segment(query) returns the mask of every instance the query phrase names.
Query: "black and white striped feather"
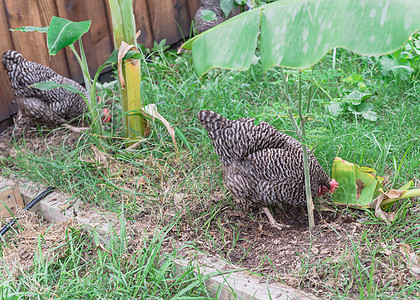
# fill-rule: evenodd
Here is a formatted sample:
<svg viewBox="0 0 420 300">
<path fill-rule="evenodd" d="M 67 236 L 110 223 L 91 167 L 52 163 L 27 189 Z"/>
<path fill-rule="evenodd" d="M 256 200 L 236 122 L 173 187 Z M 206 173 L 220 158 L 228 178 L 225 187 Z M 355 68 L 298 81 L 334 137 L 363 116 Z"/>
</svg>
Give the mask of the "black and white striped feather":
<svg viewBox="0 0 420 300">
<path fill-rule="evenodd" d="M 223 165 L 226 186 L 235 197 L 251 203 L 263 206 L 268 206 L 283 202 L 295 205 L 306 205 L 306 195 L 305 191 L 302 146 L 297 140 L 276 130 L 273 126 L 265 122 L 255 125 L 254 119 L 246 118 L 235 120 L 229 120 L 214 112 L 207 110 L 203 110 L 198 113 L 198 118 L 203 126 L 207 131 L 217 154 Z M 317 195 L 320 187 L 330 188 L 330 179 L 313 154 L 308 151 L 311 180 L 311 191 L 313 196 Z"/>
<path fill-rule="evenodd" d="M 194 27 L 198 34 L 203 32 L 225 21 L 226 18 L 221 8 L 220 4 L 220 0 L 200 0 L 200 6 L 196 13 L 194 20 Z M 207 20 L 203 17 L 203 13 L 205 10 L 209 10 L 215 13 L 216 18 L 213 20 Z"/>
<path fill-rule="evenodd" d="M 19 112 L 19 118 L 24 118 L 33 124 L 46 125 L 59 125 L 82 115 L 87 109 L 86 103 L 80 95 L 68 91 L 62 88 L 57 88 L 44 91 L 31 87 L 32 84 L 50 81 L 54 81 L 60 84 L 70 84 L 74 86 L 88 98 L 87 91 L 79 84 L 73 80 L 56 73 L 54 70 L 41 64 L 26 60 L 19 52 L 13 50 L 9 50 L 2 54 L 2 60 L 10 79 L 12 89 L 16 97 L 16 101 Z"/>
</svg>

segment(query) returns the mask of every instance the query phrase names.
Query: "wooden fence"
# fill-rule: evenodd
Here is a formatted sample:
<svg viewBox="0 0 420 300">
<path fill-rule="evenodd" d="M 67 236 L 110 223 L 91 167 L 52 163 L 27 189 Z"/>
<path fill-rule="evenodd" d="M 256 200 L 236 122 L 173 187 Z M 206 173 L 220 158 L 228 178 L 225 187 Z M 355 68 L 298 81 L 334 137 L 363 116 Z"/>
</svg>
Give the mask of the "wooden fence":
<svg viewBox="0 0 420 300">
<path fill-rule="evenodd" d="M 9 49 L 14 49 L 22 53 L 25 58 L 48 66 L 63 75 L 81 82 L 82 76 L 76 59 L 69 49 L 62 50 L 55 56 L 49 56 L 48 53 L 45 34 L 34 32 L 27 33 L 10 31 L 9 29 L 28 25 L 39 26 L 47 26 L 54 15 L 74 21 L 92 20 L 91 29 L 82 37 L 90 69 L 93 74 L 97 67 L 104 63 L 114 48 L 113 43 L 111 16 L 109 10 L 107 0 L 1 0 L 0 5 L 0 54 Z M 151 49 L 154 41 L 159 42 L 165 38 L 167 44 L 174 44 L 183 38 L 189 36 L 191 22 L 200 4 L 200 0 L 133 0 L 135 18 L 137 29 L 142 30 L 138 42 Z M 16 112 L 16 108 L 11 102 L 14 97 L 10 87 L 10 83 L 5 70 L 1 66 L 0 75 L 0 123 Z"/>
</svg>

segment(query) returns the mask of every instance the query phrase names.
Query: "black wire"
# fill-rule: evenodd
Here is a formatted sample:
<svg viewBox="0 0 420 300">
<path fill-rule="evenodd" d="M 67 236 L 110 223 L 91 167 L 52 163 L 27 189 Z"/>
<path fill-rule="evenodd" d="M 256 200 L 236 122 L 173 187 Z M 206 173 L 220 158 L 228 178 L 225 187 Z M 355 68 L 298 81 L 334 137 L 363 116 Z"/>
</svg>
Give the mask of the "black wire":
<svg viewBox="0 0 420 300">
<path fill-rule="evenodd" d="M 55 189 L 54 187 L 49 187 L 46 189 L 38 195 L 26 206 L 25 206 L 24 210 L 29 210 L 41 200 Z M 16 219 L 12 219 L 6 226 L 4 226 L 0 232 L 0 236 L 2 236 L 16 223 Z"/>
</svg>

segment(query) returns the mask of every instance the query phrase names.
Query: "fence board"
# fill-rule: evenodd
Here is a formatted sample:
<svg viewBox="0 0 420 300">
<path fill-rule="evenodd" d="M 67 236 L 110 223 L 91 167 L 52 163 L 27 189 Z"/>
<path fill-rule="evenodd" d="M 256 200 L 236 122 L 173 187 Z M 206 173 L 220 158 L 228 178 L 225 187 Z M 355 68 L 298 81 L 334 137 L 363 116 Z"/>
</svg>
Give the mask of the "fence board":
<svg viewBox="0 0 420 300">
<path fill-rule="evenodd" d="M 1 63 L 0 74 L 0 88 L 2 92 L 0 96 L 0 122 L 8 118 L 12 114 L 16 112 L 16 106 L 12 105 L 11 101 L 14 97 L 13 93 L 11 89 L 9 79 L 7 73 Z M 2 54 L 9 49 L 13 49 L 14 48 L 9 29 L 9 25 L 6 18 L 0 18 L 0 41 L 1 39 L 0 48 L 0 54 Z M 3 1 L 0 1 L 0 13 L 5 11 L 5 9 Z"/>
<path fill-rule="evenodd" d="M 93 53 L 93 55 L 96 59 L 96 67 L 92 66 L 94 73 L 96 72 L 96 69 L 106 61 L 114 48 L 113 43 L 112 31 L 109 30 L 107 17 L 105 17 L 106 13 L 106 4 L 101 1 L 83 1 L 84 7 L 84 12 L 79 16 L 83 19 L 77 21 L 92 20 L 91 27 L 88 33 L 90 40 L 85 47 L 92 44 L 93 47 L 90 49 Z"/>
<path fill-rule="evenodd" d="M 82 37 L 83 44 L 88 63 L 91 76 L 94 75 L 99 65 L 103 63 L 107 58 L 103 59 L 109 51 L 112 51 L 112 40 L 110 40 L 109 31 L 106 18 L 103 18 L 106 14 L 103 1 L 94 1 L 95 7 L 92 7 L 92 1 L 62 0 L 56 2 L 57 4 L 58 14 L 60 17 L 74 21 L 79 21 L 92 20 L 91 27 L 89 31 Z M 67 56 L 71 77 L 77 81 L 82 82 L 83 78 L 78 62 L 75 56 L 69 48 L 65 49 Z M 105 32 L 108 36 L 104 37 L 103 32 Z"/>
<path fill-rule="evenodd" d="M 48 26 L 53 16 L 57 16 L 58 14 L 57 8 L 54 0 L 37 0 L 38 10 L 42 26 Z M 70 73 L 67 62 L 67 58 L 64 51 L 60 51 L 55 57 L 50 57 L 48 66 L 50 67 L 58 73 L 64 76 L 69 77 Z M 43 34 L 45 43 L 47 43 L 46 38 L 47 40 L 46 34 Z M 30 23 L 26 25 L 31 25 Z M 26 34 L 31 34 L 30 32 Z"/>
<path fill-rule="evenodd" d="M 150 20 L 149 13 L 148 5 L 146 0 L 134 0 L 133 7 L 136 22 L 136 26 L 137 26 L 136 30 L 141 30 L 141 34 L 139 38 L 138 37 L 138 42 L 148 48 L 152 48 L 154 39 Z"/>
<path fill-rule="evenodd" d="M 175 20 L 177 27 L 179 35 L 179 39 L 178 40 L 184 38 L 182 37 L 188 38 L 189 36 L 190 27 L 191 23 L 191 19 L 188 8 L 187 0 L 173 0 L 173 7 Z"/>
<path fill-rule="evenodd" d="M 162 39 L 166 38 L 166 43 L 169 44 L 176 43 L 181 37 L 178 30 L 175 22 L 175 18 L 173 8 L 172 0 L 149 0 L 148 3 L 149 11 L 152 27 L 154 40 L 159 43 Z"/>
<path fill-rule="evenodd" d="M 45 65 L 49 65 L 49 57 L 47 47 L 42 33 L 36 32 L 27 33 L 19 32 L 11 32 L 13 42 L 15 49 L 22 53 L 25 58 L 31 60 L 41 63 Z M 23 0 L 4 0 L 5 6 L 8 13 L 9 25 L 12 28 L 16 28 L 24 25 L 43 26 L 37 6 L 27 5 L 27 1 Z"/>
<path fill-rule="evenodd" d="M 200 0 L 188 0 L 188 8 L 191 21 L 192 20 L 194 19 L 196 13 L 200 6 Z"/>
</svg>

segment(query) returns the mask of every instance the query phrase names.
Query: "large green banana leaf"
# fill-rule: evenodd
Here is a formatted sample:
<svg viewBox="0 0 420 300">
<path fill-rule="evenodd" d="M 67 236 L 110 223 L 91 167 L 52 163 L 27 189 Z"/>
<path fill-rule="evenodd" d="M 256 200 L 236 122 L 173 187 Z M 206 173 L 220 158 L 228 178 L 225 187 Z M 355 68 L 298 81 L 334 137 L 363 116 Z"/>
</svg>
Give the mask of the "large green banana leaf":
<svg viewBox="0 0 420 300">
<path fill-rule="evenodd" d="M 238 15 L 195 37 L 183 44 L 183 49 L 192 49 L 195 70 L 200 77 L 212 68 L 218 67 L 241 70 L 248 69 L 253 60 L 260 36 L 259 48 L 264 71 L 275 65 L 297 68 L 306 68 L 317 62 L 332 48 L 341 47 L 349 49 L 357 53 L 368 56 L 381 55 L 395 51 L 415 32 L 420 29 L 420 1 L 416 0 L 290 0 L 271 3 Z"/>
<path fill-rule="evenodd" d="M 339 188 L 333 193 L 333 201 L 338 204 L 342 204 L 350 206 L 354 208 L 374 208 L 378 210 L 379 206 L 388 207 L 393 203 L 401 199 L 420 196 L 420 189 L 410 189 L 414 183 L 411 181 L 396 190 L 392 189 L 384 193 L 382 185 L 384 178 L 378 176 L 374 169 L 366 167 L 360 167 L 357 165 L 346 161 L 338 157 L 336 157 L 334 161 L 332 172 L 332 176 L 339 184 Z M 377 206 L 375 200 L 380 202 Z"/>
</svg>

